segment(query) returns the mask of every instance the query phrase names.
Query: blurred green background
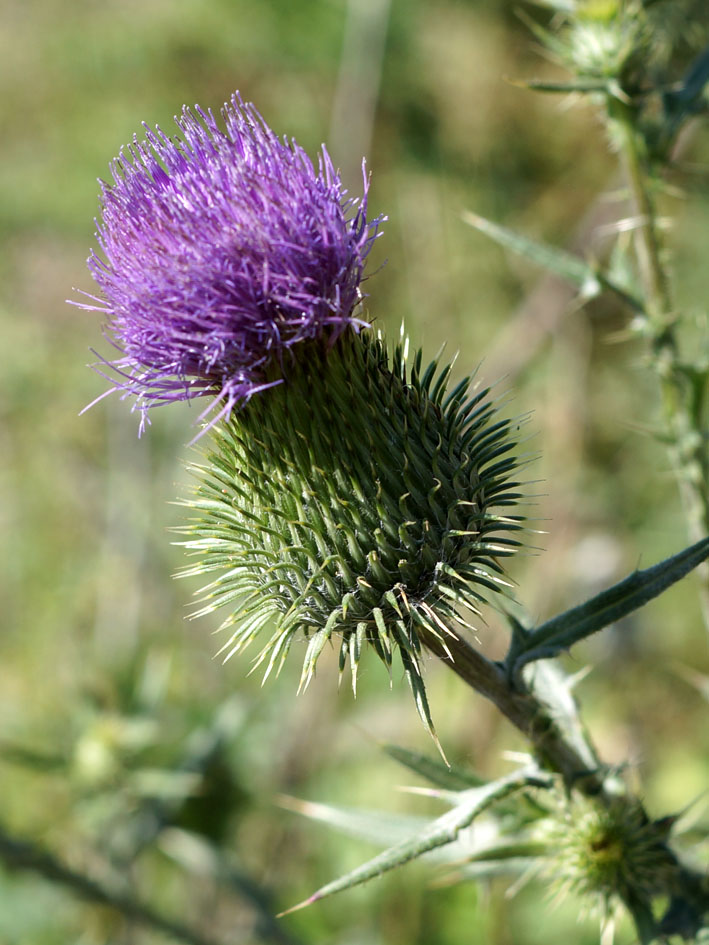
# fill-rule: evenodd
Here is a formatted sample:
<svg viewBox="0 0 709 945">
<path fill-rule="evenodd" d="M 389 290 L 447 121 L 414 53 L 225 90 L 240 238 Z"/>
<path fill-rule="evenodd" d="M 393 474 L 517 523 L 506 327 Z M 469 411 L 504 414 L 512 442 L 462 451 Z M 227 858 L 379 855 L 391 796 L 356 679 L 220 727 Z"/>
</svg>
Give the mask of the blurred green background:
<svg viewBox="0 0 709 945">
<path fill-rule="evenodd" d="M 84 262 L 93 243 L 99 177 L 144 121 L 167 129 L 184 102 L 218 109 L 237 87 L 278 133 L 293 136 L 313 154 L 323 140 L 355 193 L 364 153 L 372 175 L 371 210 L 389 217 L 370 264 L 369 313 L 390 335 L 405 327 L 431 358 L 444 343 L 460 376 L 481 364 L 481 377 L 509 391 L 509 412 L 532 413 L 528 450 L 535 454 L 532 514 L 545 533 L 511 566 L 521 599 L 534 617 L 543 617 L 684 546 L 685 528 L 666 454 L 648 432 L 658 425 L 659 404 L 638 343 L 623 338 L 626 315 L 604 304 L 574 308 L 564 287 L 505 254 L 461 221 L 467 208 L 551 242 L 601 254 L 606 225 L 623 213 L 616 164 L 592 110 L 527 91 L 509 80 L 561 74 L 542 57 L 511 0 L 4 0 L 0 22 L 0 506 L 3 566 L 0 575 L 0 823 L 98 880 L 115 883 L 218 942 L 362 945 L 531 945 L 597 942 L 597 921 L 577 922 L 577 904 L 554 908 L 534 884 L 508 900 L 506 884 L 449 886 L 426 864 L 416 864 L 274 924 L 268 918 L 376 852 L 283 809 L 279 796 L 412 813 L 435 812 L 428 801 L 397 792 L 414 778 L 381 754 L 381 740 L 432 752 L 402 679 L 389 680 L 374 658 L 363 670 L 357 702 L 325 664 L 307 694 L 296 698 L 298 660 L 263 691 L 244 658 L 221 666 L 215 620 L 187 621 L 194 586 L 171 578 L 184 559 L 170 532 L 183 514 L 171 502 L 185 491 L 195 407 L 158 411 L 141 441 L 127 404 L 112 398 L 77 416 L 106 386 L 87 366 L 92 346 L 106 353 L 99 316 L 64 304 L 92 287 Z M 568 668 L 596 667 L 578 691 L 604 759 L 623 764 L 657 815 L 678 811 L 706 788 L 709 766 L 709 731 L 696 673 L 709 673 L 709 656 L 690 578 L 633 619 L 573 652 Z M 166 937 L 74 898 L 68 891 L 0 867 L 0 943 L 157 943 Z M 503 751 L 525 747 L 512 729 L 447 671 L 431 662 L 427 679 L 436 725 L 449 758 L 489 776 L 509 770 Z M 698 320 L 709 288 L 707 134 L 700 128 L 685 147 L 684 196 L 667 196 L 678 298 Z M 506 640 L 501 618 L 491 610 L 478 635 L 483 651 L 499 656 Z M 225 850 L 233 872 L 218 883 L 199 837 Z"/>
</svg>

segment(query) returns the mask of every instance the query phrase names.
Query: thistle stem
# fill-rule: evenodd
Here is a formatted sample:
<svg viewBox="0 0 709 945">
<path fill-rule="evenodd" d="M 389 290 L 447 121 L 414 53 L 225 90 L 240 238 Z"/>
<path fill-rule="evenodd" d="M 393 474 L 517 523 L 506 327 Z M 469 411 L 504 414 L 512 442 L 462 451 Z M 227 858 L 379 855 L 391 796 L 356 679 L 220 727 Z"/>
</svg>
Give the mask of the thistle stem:
<svg viewBox="0 0 709 945">
<path fill-rule="evenodd" d="M 422 633 L 422 640 L 428 649 L 446 663 L 469 686 L 494 703 L 504 716 L 530 741 L 541 764 L 561 775 L 568 790 L 577 790 L 606 808 L 621 801 L 621 795 L 611 787 L 608 769 L 603 766 L 581 724 L 565 727 L 553 709 L 529 687 L 515 687 L 502 666 L 485 658 L 453 631 L 444 641 L 432 634 Z M 674 911 L 673 902 L 678 890 L 682 891 L 682 904 L 690 910 L 692 923 L 699 923 L 709 907 L 709 895 L 703 873 L 686 866 L 678 860 L 672 850 L 663 843 L 664 851 L 670 871 L 665 885 L 670 904 L 664 917 L 658 921 L 653 914 L 652 905 L 630 888 L 618 893 L 632 917 L 641 945 L 650 945 L 664 938 L 665 933 L 675 933 L 680 931 Z M 636 812 L 643 807 L 637 797 L 627 797 L 627 802 Z M 682 920 L 685 913 L 680 909 L 678 914 Z"/>
<path fill-rule="evenodd" d="M 427 648 L 441 659 L 472 688 L 494 703 L 504 716 L 530 741 L 541 761 L 548 767 L 561 774 L 568 787 L 577 787 L 589 795 L 605 794 L 605 774 L 595 751 L 586 738 L 571 740 L 546 705 L 529 689 L 513 688 L 503 667 L 487 659 L 453 631 L 444 641 L 433 635 L 423 632 L 422 637 Z"/>
<path fill-rule="evenodd" d="M 614 117 L 621 117 L 618 123 L 621 130 L 622 153 L 632 199 L 636 215 L 635 244 L 648 314 L 654 323 L 655 340 L 661 340 L 676 352 L 676 343 L 671 321 L 672 305 L 667 276 L 661 263 L 655 208 L 646 185 L 644 169 L 641 160 L 637 134 L 633 124 L 633 112 L 631 108 L 623 105 L 616 109 Z"/>
<path fill-rule="evenodd" d="M 639 273 L 643 287 L 646 315 L 642 328 L 649 340 L 651 364 L 658 378 L 665 420 L 670 438 L 670 454 L 684 507 L 691 539 L 695 542 L 709 535 L 709 448 L 704 409 L 706 378 L 702 375 L 703 365 L 697 371 L 682 362 L 675 326 L 678 319 L 670 292 L 669 281 L 662 261 L 656 211 L 648 186 L 648 176 L 643 158 L 642 137 L 635 124 L 636 110 L 614 98 L 609 104 L 609 116 L 617 128 L 622 158 L 636 215 L 635 244 Z M 709 565 L 698 568 L 700 601 L 705 625 L 709 632 Z"/>
</svg>

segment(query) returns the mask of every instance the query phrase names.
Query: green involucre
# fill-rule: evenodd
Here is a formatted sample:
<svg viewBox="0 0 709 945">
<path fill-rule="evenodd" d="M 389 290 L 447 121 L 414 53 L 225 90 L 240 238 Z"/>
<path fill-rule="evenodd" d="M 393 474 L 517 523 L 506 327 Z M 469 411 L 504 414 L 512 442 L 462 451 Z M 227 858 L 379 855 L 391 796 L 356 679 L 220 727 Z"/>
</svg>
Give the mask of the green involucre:
<svg viewBox="0 0 709 945">
<path fill-rule="evenodd" d="M 547 836 L 550 852 L 546 870 L 561 896 L 570 893 L 580 898 L 592 910 L 599 909 L 604 914 L 617 902 L 633 899 L 648 902 L 664 891 L 675 862 L 667 846 L 668 824 L 650 821 L 638 802 L 620 797 L 607 808 L 581 797 L 575 797 L 548 827 Z"/>
<path fill-rule="evenodd" d="M 422 637 L 432 634 L 444 640 L 453 621 L 464 622 L 460 609 L 476 612 L 486 593 L 507 586 L 499 560 L 516 550 L 522 517 L 513 513 L 521 494 L 512 478 L 518 464 L 513 452 L 515 423 L 498 417 L 486 389 L 470 395 L 471 377 L 447 392 L 450 365 L 440 370 L 435 360 L 422 373 L 420 352 L 408 363 L 403 344 L 389 355 L 383 341 L 367 331 L 345 333 L 332 346 L 315 342 L 287 367 L 285 382 L 254 397 L 213 432 L 214 444 L 203 466 L 193 467 L 198 483 L 195 495 L 184 503 L 197 514 L 183 530 L 189 537 L 184 546 L 201 559 L 185 575 L 217 574 L 204 591 L 202 614 L 227 606 L 232 610 L 222 626 L 236 628 L 222 650 L 230 657 L 265 631 L 268 636 L 255 664 L 265 664 L 265 675 L 280 669 L 294 638 L 308 637 L 301 686 L 308 684 L 325 643 L 338 640 L 341 673 L 349 659 L 354 689 L 362 651 L 368 643 L 389 668 L 397 650 L 425 725 L 432 727 L 421 671 Z"/>
</svg>

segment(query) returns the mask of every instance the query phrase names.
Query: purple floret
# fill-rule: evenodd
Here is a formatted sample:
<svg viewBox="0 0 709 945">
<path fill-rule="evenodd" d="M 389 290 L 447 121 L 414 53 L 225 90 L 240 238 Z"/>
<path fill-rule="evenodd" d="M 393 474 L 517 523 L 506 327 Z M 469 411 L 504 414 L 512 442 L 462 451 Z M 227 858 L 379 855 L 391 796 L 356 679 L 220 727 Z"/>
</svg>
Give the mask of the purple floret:
<svg viewBox="0 0 709 945">
<path fill-rule="evenodd" d="M 363 324 L 353 313 L 360 298 L 364 264 L 382 218 L 367 222 L 367 179 L 361 200 L 348 198 L 324 145 L 316 168 L 296 142 L 277 138 L 252 105 L 243 103 L 237 93 L 223 111 L 227 133 L 220 130 L 212 113 L 184 108 L 179 120 L 180 140 L 145 126 L 146 141 L 135 139 L 111 165 L 113 184 L 102 183 L 102 218 L 96 234 L 104 259 L 92 252 L 87 264 L 103 295 L 84 307 L 106 313 L 106 334 L 122 356 L 105 364 L 115 389 L 134 396 L 144 424 L 148 407 L 205 395 L 216 395 L 221 403 L 220 416 L 267 385 L 266 368 L 272 363 L 285 364 L 284 354 L 298 343 L 321 336 L 333 339 L 347 327 Z"/>
</svg>

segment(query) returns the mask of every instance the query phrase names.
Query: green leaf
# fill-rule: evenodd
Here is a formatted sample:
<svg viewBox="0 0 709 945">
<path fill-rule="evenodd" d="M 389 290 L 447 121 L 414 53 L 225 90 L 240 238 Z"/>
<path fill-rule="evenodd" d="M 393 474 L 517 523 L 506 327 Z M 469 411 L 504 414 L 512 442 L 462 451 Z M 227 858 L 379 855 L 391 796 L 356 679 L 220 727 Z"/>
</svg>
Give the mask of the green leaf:
<svg viewBox="0 0 709 945">
<path fill-rule="evenodd" d="M 570 677 L 558 662 L 553 660 L 541 660 L 528 667 L 524 677 L 525 682 L 530 692 L 548 708 L 550 717 L 554 719 L 566 742 L 573 747 L 579 759 L 589 773 L 598 771 L 600 764 L 580 717 L 577 704 L 573 694 L 573 688 L 579 676 L 585 675 L 584 670 Z M 579 771 L 579 778 L 583 777 Z"/>
<path fill-rule="evenodd" d="M 644 312 L 642 303 L 627 293 L 624 289 L 583 259 L 563 249 L 533 240 L 526 236 L 466 210 L 463 214 L 463 221 L 486 235 L 502 246 L 528 259 L 577 287 L 583 300 L 588 300 L 597 296 L 604 290 L 613 292 L 635 311 Z"/>
<path fill-rule="evenodd" d="M 516 859 L 529 859 L 542 856 L 548 852 L 549 845 L 542 841 L 526 839 L 513 839 L 487 848 L 473 854 L 466 859 L 466 863 L 473 864 Z"/>
<path fill-rule="evenodd" d="M 417 832 L 423 830 L 430 822 L 428 817 L 397 814 L 386 811 L 347 808 L 313 802 L 282 795 L 278 799 L 281 806 L 311 820 L 319 822 L 345 835 L 377 845 L 396 845 L 404 842 Z"/>
<path fill-rule="evenodd" d="M 530 861 L 542 854 L 547 845 L 532 838 L 524 828 L 510 831 L 502 830 L 498 816 L 492 815 L 477 823 L 475 832 L 464 832 L 454 841 L 429 851 L 422 855 L 428 862 L 455 868 L 455 873 L 444 881 L 463 881 L 491 876 L 517 874 L 529 868 Z M 384 811 L 341 808 L 281 796 L 280 802 L 285 808 L 322 823 L 343 834 L 379 845 L 385 844 L 392 845 L 403 843 L 416 833 L 424 830 L 430 822 L 427 818 L 393 814 Z"/>
<path fill-rule="evenodd" d="M 517 879 L 515 885 L 525 877 L 532 878 L 544 858 L 549 856 L 549 845 L 521 834 L 508 840 L 503 840 L 498 844 L 485 846 L 465 857 L 452 862 L 453 869 L 441 877 L 440 885 L 449 886 L 464 882 L 488 880 L 500 876 Z"/>
<path fill-rule="evenodd" d="M 606 79 L 590 79 L 578 81 L 560 82 L 530 79 L 515 83 L 535 91 L 555 93 L 570 93 L 611 92 L 610 82 Z"/>
<path fill-rule="evenodd" d="M 586 602 L 553 618 L 529 633 L 527 637 L 514 636 L 505 664 L 512 676 L 516 676 L 524 665 L 532 661 L 551 658 L 568 649 L 575 643 L 606 627 L 644 605 L 682 578 L 709 557 L 709 537 L 693 545 L 676 555 L 648 569 L 634 572 L 622 581 Z"/>
<path fill-rule="evenodd" d="M 466 210 L 463 215 L 463 221 L 486 235 L 502 246 L 532 261 L 577 286 L 584 298 L 592 298 L 601 292 L 602 286 L 594 269 L 582 259 L 564 250 L 535 241 L 526 236 Z"/>
<path fill-rule="evenodd" d="M 514 792 L 529 786 L 550 787 L 552 779 L 535 768 L 526 767 L 487 785 L 461 792 L 459 804 L 408 839 L 384 851 L 353 871 L 322 887 L 307 899 L 286 911 L 282 915 L 298 910 L 337 892 L 350 888 L 456 840 L 460 831 L 469 826 L 477 816 L 493 804 Z"/>
<path fill-rule="evenodd" d="M 478 787 L 486 783 L 484 779 L 464 769 L 453 766 L 448 766 L 440 761 L 422 753 L 414 752 L 396 745 L 388 744 L 383 746 L 385 753 L 401 764 L 436 786 L 455 791 L 461 791 L 474 787 Z"/>
</svg>

